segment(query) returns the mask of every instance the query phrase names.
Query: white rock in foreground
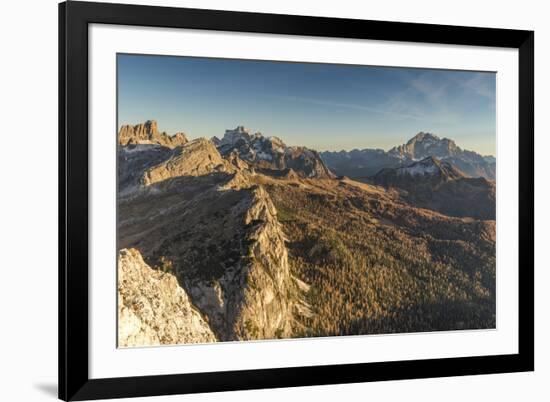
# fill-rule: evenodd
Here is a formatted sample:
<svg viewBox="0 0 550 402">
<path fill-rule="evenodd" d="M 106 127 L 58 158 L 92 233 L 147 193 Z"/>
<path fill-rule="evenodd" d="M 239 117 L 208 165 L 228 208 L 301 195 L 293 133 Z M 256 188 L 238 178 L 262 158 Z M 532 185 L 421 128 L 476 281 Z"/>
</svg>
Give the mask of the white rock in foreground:
<svg viewBox="0 0 550 402">
<path fill-rule="evenodd" d="M 152 269 L 144 261 L 138 250 L 134 249 L 124 249 L 119 251 L 118 266 L 118 347 L 126 347 L 215 342 L 216 338 L 208 325 L 191 304 L 185 290 L 181 288 L 175 276 L 171 274 Z"/>
</svg>

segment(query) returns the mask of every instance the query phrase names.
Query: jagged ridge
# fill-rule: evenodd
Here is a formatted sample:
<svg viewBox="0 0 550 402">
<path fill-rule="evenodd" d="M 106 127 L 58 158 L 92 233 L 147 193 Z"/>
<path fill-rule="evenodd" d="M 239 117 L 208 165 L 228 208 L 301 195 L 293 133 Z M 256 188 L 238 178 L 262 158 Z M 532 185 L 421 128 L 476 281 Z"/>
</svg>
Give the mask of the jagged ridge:
<svg viewBox="0 0 550 402">
<path fill-rule="evenodd" d="M 324 163 L 317 151 L 303 147 L 287 146 L 279 137 L 265 137 L 259 132 L 252 135 L 248 132 L 250 131 L 243 126 L 239 126 L 233 130 L 227 130 L 221 140 L 216 137 L 211 138 L 211 142 L 216 145 L 221 154 L 225 156 L 232 152 L 237 151 L 240 158 L 260 169 L 279 171 L 290 168 L 302 177 L 317 178 L 330 178 L 334 176 Z"/>
</svg>

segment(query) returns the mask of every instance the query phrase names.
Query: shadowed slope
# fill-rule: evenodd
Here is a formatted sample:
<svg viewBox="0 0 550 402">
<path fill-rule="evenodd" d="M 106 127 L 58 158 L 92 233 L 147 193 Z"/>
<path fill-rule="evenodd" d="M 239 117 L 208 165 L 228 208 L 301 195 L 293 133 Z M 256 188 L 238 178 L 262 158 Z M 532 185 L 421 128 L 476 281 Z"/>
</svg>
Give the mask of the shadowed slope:
<svg viewBox="0 0 550 402">
<path fill-rule="evenodd" d="M 494 220 L 496 215 L 496 192 L 495 183 L 481 177 L 477 178 L 467 177 L 450 163 L 431 157 L 407 166 L 393 169 L 384 169 L 372 178 L 372 182 L 391 188 L 397 188 L 404 191 L 400 194 L 410 204 L 438 211 L 448 215 L 463 217 L 467 216 L 482 219 Z"/>
</svg>

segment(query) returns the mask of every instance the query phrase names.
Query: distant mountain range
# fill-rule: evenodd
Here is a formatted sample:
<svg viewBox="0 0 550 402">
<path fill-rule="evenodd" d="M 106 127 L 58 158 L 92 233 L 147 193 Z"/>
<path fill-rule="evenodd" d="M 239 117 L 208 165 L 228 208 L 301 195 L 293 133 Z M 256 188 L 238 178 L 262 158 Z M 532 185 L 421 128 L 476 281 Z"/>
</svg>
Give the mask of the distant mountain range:
<svg viewBox="0 0 550 402">
<path fill-rule="evenodd" d="M 494 181 L 496 170 L 496 158 L 492 156 L 482 156 L 473 151 L 463 150 L 452 140 L 438 137 L 429 133 L 418 133 L 405 144 L 394 147 L 387 152 L 380 149 L 369 149 L 333 152 L 327 151 L 320 153 L 315 150 L 300 146 L 288 146 L 279 138 L 274 136 L 266 137 L 259 132 L 252 134 L 243 126 L 238 126 L 234 129 L 228 129 L 220 140 L 216 135 L 210 139 L 223 157 L 233 152 L 241 159 L 257 168 L 277 171 L 291 169 L 299 175 L 312 178 L 342 176 L 354 178 L 364 178 L 373 176 L 385 168 L 405 167 L 428 157 L 434 157 L 450 164 L 460 171 L 463 175 L 471 177 L 482 177 Z M 187 143 L 188 139 L 182 131 L 171 136 L 158 130 L 157 121 L 149 120 L 142 124 L 121 126 L 119 137 L 119 145 L 159 145 L 172 149 Z"/>
<path fill-rule="evenodd" d="M 401 197 L 409 203 L 454 216 L 467 216 L 483 219 L 495 219 L 495 185 L 494 181 L 496 160 L 493 156 L 482 156 L 472 151 L 463 150 L 452 140 L 427 133 L 419 133 L 405 144 L 394 147 L 387 152 L 379 149 L 370 149 L 321 153 L 302 146 L 288 146 L 279 138 L 274 136 L 266 137 L 259 132 L 252 134 L 243 125 L 226 131 L 221 139 L 215 136 L 208 140 L 201 138 L 190 142 L 182 131 L 172 136 L 158 130 L 157 121 L 149 120 L 142 124 L 122 126 L 119 133 L 120 153 L 119 160 L 124 159 L 125 163 L 119 165 L 127 167 L 119 171 L 119 189 L 123 194 L 139 186 L 179 176 L 184 171 L 193 176 L 214 172 L 232 172 L 235 168 L 255 171 L 272 176 L 326 179 L 345 177 L 398 190 Z"/>
<path fill-rule="evenodd" d="M 496 159 L 492 156 L 482 156 L 473 151 L 463 150 L 452 140 L 445 138 L 440 138 L 432 134 L 420 132 L 405 144 L 394 147 L 387 152 L 380 149 L 369 149 L 333 152 L 327 151 L 320 154 L 325 163 L 335 174 L 350 177 L 367 177 L 375 175 L 384 168 L 395 168 L 409 165 L 428 157 L 434 157 L 449 163 L 458 169 L 464 174 L 471 177 L 483 177 L 491 180 L 495 180 L 496 170 Z"/>
</svg>

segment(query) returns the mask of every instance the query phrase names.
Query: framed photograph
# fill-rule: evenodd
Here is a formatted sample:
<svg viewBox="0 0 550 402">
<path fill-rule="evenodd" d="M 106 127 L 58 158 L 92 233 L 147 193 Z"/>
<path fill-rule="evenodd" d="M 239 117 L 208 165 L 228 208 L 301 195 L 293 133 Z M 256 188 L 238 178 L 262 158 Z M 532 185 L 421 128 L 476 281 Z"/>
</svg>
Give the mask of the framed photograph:
<svg viewBox="0 0 550 402">
<path fill-rule="evenodd" d="M 534 200 L 534 32 L 527 31 L 82 2 L 72 1 L 59 4 L 59 397 L 65 401 L 527 371 L 534 370 Z"/>
</svg>

